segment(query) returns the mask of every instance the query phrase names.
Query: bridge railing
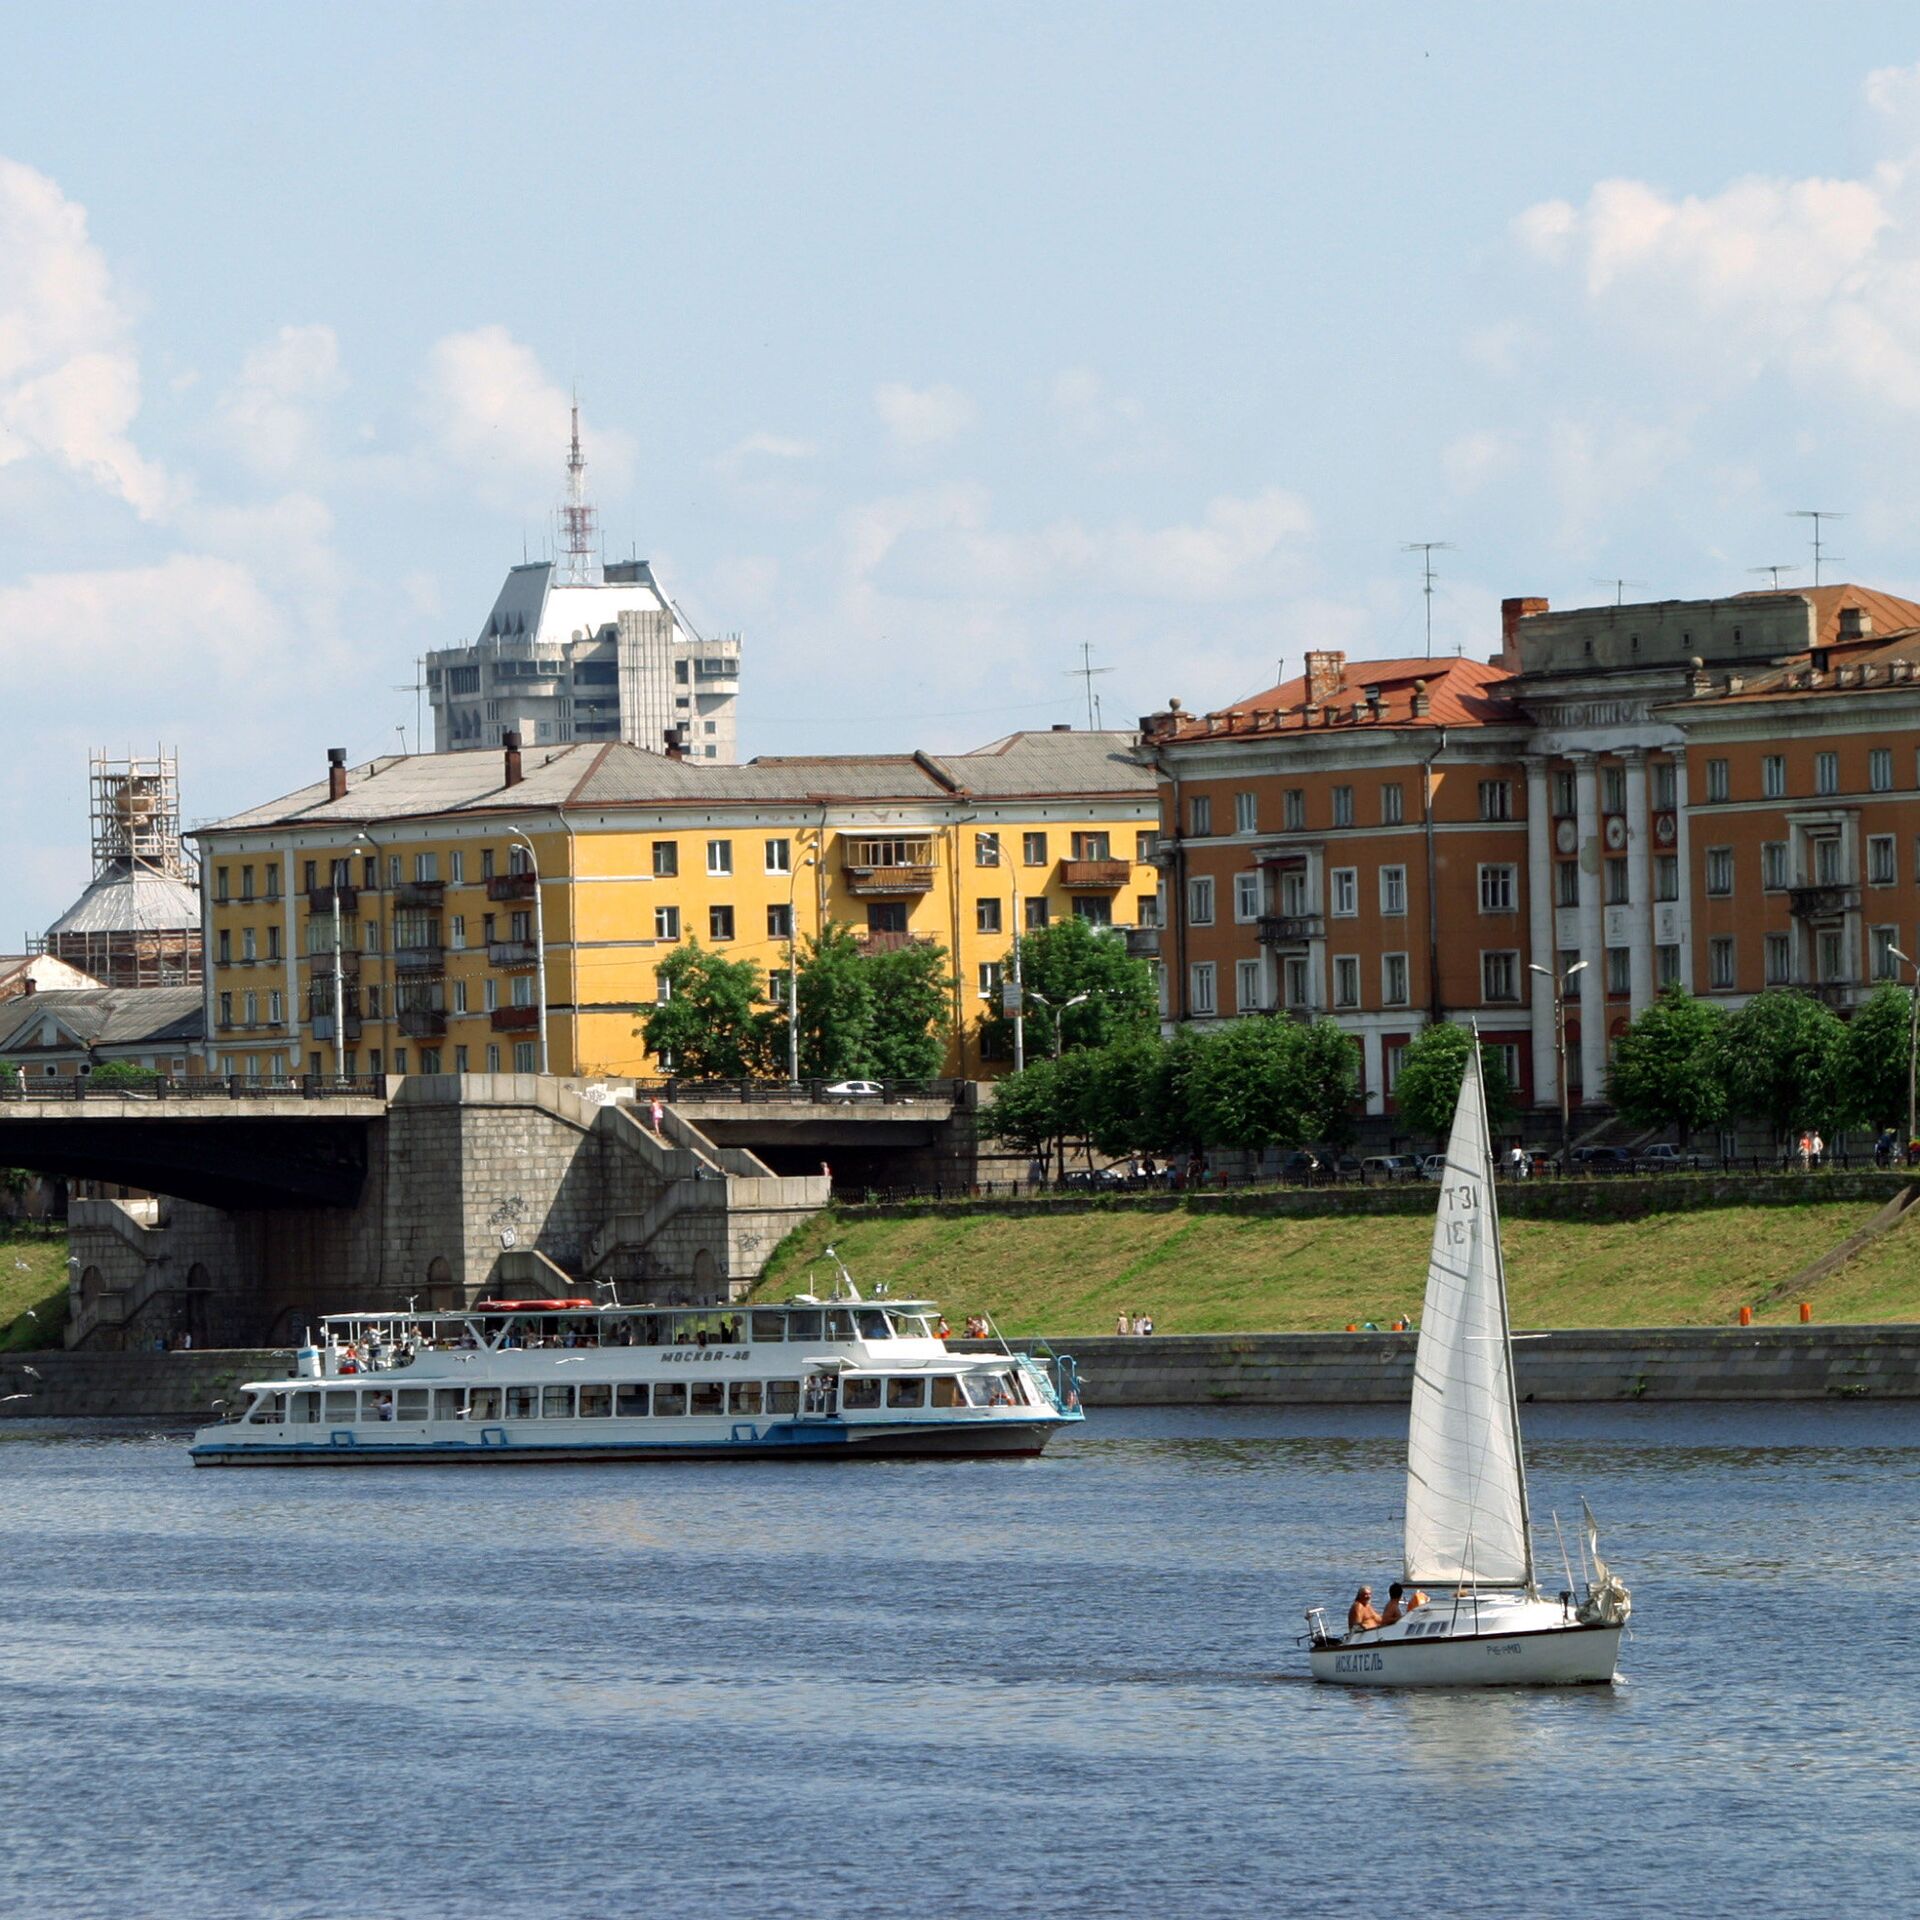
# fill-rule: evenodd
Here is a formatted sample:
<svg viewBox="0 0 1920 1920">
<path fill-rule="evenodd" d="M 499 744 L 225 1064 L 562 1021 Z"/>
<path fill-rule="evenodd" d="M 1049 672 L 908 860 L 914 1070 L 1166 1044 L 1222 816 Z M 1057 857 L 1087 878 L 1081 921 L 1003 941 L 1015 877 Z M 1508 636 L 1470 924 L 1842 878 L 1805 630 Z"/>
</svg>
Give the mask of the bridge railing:
<svg viewBox="0 0 1920 1920">
<path fill-rule="evenodd" d="M 0 1101 L 28 1102 L 143 1101 L 286 1099 L 384 1098 L 385 1078 L 379 1075 L 307 1075 L 284 1077 L 157 1075 L 152 1080 L 95 1082 L 92 1077 L 0 1080 Z"/>
<path fill-rule="evenodd" d="M 893 1106 L 928 1104 L 952 1105 L 963 1100 L 966 1081 L 943 1078 L 881 1081 L 808 1079 L 754 1079 L 691 1080 L 678 1078 L 635 1085 L 642 1102 L 656 1094 L 667 1102 L 753 1104 L 812 1104 L 830 1107 Z"/>
</svg>

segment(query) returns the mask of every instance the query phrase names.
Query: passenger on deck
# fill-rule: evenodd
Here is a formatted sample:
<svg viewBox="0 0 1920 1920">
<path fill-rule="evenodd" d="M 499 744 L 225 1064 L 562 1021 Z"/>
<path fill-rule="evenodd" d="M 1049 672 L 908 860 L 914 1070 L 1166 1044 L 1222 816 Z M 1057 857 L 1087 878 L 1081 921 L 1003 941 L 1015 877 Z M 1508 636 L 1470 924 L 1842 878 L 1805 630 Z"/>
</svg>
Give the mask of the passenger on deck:
<svg viewBox="0 0 1920 1920">
<path fill-rule="evenodd" d="M 1402 1583 L 1395 1581 L 1390 1584 L 1388 1605 L 1380 1617 L 1380 1625 L 1390 1626 L 1402 1620 L 1407 1609 L 1403 1599 L 1404 1589 Z"/>
<path fill-rule="evenodd" d="M 1356 1597 L 1349 1610 L 1347 1625 L 1350 1632 L 1376 1628 L 1382 1624 L 1380 1615 L 1372 1605 L 1372 1591 L 1370 1586 L 1363 1584 L 1358 1590 Z"/>
</svg>

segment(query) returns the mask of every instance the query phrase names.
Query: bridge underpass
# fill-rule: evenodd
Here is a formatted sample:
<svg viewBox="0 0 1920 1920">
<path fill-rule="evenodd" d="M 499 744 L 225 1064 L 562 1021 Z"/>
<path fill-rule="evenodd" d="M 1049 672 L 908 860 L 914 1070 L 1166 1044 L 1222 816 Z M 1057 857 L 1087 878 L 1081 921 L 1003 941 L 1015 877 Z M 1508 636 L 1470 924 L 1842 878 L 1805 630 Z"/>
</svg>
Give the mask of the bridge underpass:
<svg viewBox="0 0 1920 1920">
<path fill-rule="evenodd" d="M 819 1173 L 823 1163 L 829 1167 L 836 1192 L 899 1187 L 965 1187 L 974 1181 L 976 1153 L 974 1089 L 963 1084 L 956 1097 L 907 1101 L 755 1100 L 750 1103 L 683 1095 L 673 1108 L 719 1145 L 748 1150 L 775 1172 L 792 1178 Z"/>
</svg>

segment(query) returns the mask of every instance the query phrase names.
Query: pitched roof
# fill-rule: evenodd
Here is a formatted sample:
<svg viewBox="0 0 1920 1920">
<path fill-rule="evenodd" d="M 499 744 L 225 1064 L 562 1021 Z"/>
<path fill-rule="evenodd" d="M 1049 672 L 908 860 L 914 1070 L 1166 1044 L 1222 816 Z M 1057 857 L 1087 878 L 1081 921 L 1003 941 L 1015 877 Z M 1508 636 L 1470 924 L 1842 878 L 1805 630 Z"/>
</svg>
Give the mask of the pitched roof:
<svg viewBox="0 0 1920 1920">
<path fill-rule="evenodd" d="M 1311 718 L 1308 713 L 1309 681 L 1303 674 L 1203 716 L 1174 711 L 1153 716 L 1146 732 L 1155 742 L 1312 731 L 1457 728 L 1478 726 L 1520 718 L 1494 691 L 1513 676 L 1507 667 L 1463 656 L 1437 658 L 1411 657 L 1341 662 L 1333 688 L 1324 688 Z M 1413 709 L 1415 695 L 1425 692 L 1429 711 L 1417 716 Z M 1380 703 L 1376 714 L 1370 700 L 1376 692 Z"/>
<path fill-rule="evenodd" d="M 79 898 L 48 930 L 48 935 L 164 931 L 199 931 L 201 924 L 200 892 L 191 884 L 143 869 L 97 875 Z"/>
<path fill-rule="evenodd" d="M 39 1046 L 38 1027 L 50 1015 L 82 1044 L 94 1049 L 195 1044 L 204 1039 L 204 1001 L 199 987 L 52 989 L 0 1003 L 0 1055 L 27 1053 Z M 71 1050 L 64 1042 L 54 1050 Z"/>
</svg>

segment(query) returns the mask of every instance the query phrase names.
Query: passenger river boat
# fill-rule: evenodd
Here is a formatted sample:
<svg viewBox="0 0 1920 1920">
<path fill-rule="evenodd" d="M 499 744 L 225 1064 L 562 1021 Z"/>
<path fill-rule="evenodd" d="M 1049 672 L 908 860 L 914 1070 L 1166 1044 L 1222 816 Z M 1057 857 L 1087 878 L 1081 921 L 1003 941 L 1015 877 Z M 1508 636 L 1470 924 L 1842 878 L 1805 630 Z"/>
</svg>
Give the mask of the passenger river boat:
<svg viewBox="0 0 1920 1920">
<path fill-rule="evenodd" d="M 831 1299 L 804 1294 L 777 1305 L 693 1308 L 604 1304 L 584 1299 L 482 1301 L 462 1312 L 342 1314 L 323 1319 L 320 1341 L 299 1351 L 294 1377 L 249 1381 L 234 1390 L 225 1419 L 196 1433 L 189 1449 L 195 1466 L 342 1465 L 406 1462 L 507 1462 L 1038 1454 L 1059 1429 L 1083 1419 L 1072 1358 L 952 1350 L 933 1302 L 862 1296 L 846 1278 Z"/>
</svg>

